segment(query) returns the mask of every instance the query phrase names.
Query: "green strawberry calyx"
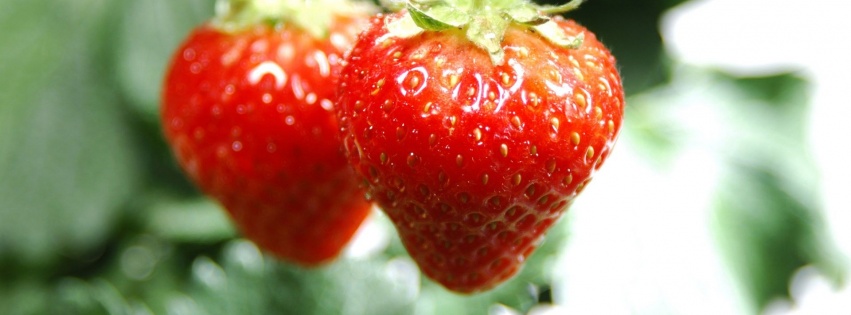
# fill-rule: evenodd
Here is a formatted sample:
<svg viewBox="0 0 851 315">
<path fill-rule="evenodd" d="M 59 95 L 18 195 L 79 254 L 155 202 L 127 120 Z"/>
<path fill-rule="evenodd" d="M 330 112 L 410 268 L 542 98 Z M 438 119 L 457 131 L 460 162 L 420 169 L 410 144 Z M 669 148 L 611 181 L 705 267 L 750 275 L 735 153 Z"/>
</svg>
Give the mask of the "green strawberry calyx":
<svg viewBox="0 0 851 315">
<path fill-rule="evenodd" d="M 576 36 L 569 36 L 553 21 L 549 18 L 549 15 L 569 12 L 579 7 L 585 0 L 572 0 L 560 6 L 540 6 L 525 0 L 409 0 L 403 3 L 390 0 L 383 6 L 399 9 L 403 8 L 407 10 L 403 17 L 389 22 L 387 26 L 390 34 L 395 37 L 406 38 L 414 36 L 426 31 L 441 31 L 451 29 L 462 30 L 465 34 L 466 38 L 489 54 L 493 63 L 499 65 L 504 64 L 504 54 L 502 43 L 506 31 L 511 24 L 516 24 L 533 29 L 555 45 L 575 49 L 581 46 L 584 40 L 583 33 Z"/>
<path fill-rule="evenodd" d="M 333 0 L 217 0 L 215 7 L 216 15 L 212 22 L 214 26 L 226 32 L 236 32 L 256 25 L 265 23 L 276 27 L 282 23 L 290 23 L 306 31 L 316 38 L 324 38 L 328 35 L 330 26 L 335 16 L 355 16 L 360 15 L 365 16 L 378 12 L 377 8 L 369 2 L 365 1 Z"/>
</svg>

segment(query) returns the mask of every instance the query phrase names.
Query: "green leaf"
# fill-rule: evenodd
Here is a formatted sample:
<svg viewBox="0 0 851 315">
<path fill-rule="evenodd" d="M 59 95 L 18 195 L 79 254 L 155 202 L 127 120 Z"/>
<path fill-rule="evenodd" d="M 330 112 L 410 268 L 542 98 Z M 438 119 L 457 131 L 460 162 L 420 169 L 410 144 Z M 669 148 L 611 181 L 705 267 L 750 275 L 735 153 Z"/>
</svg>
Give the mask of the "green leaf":
<svg viewBox="0 0 851 315">
<path fill-rule="evenodd" d="M 835 259 L 835 249 L 825 233 L 825 224 L 819 210 L 817 170 L 808 153 L 805 119 L 807 111 L 807 81 L 790 74 L 762 77 L 740 78 L 719 74 L 718 79 L 732 83 L 728 86 L 738 97 L 736 102 L 728 102 L 729 125 L 737 133 L 726 144 L 730 168 L 718 197 L 718 227 L 723 248 L 748 293 L 761 308 L 776 298 L 789 296 L 790 279 L 799 267 L 812 264 L 835 281 L 839 281 L 845 271 Z"/>
<path fill-rule="evenodd" d="M 56 297 L 46 304 L 52 310 L 47 313 L 56 313 L 61 312 L 67 314 L 109 314 L 106 308 L 96 296 L 96 289 L 90 284 L 80 279 L 74 278 L 67 278 L 59 281 L 54 289 L 56 293 Z"/>
<path fill-rule="evenodd" d="M 456 7 L 448 5 L 444 3 L 440 3 L 434 5 L 428 6 L 423 12 L 429 16 L 455 28 L 461 28 L 469 22 L 469 15 L 465 12 L 456 8 Z"/>
<path fill-rule="evenodd" d="M 467 20 L 455 9 L 447 5 L 439 5 L 427 7 L 423 9 L 419 8 L 408 2 L 407 9 L 416 25 L 425 30 L 437 31 L 461 27 Z M 441 14 L 444 14 L 448 16 L 442 16 Z"/>
<path fill-rule="evenodd" d="M 117 77 L 120 88 L 135 110 L 150 122 L 158 122 L 161 90 L 161 86 L 167 66 L 173 53 L 192 28 L 212 16 L 212 1 L 194 0 L 173 1 L 165 0 L 157 0 L 141 1 L 140 0 L 123 2 L 118 13 L 121 17 L 117 32 L 111 33 L 117 45 L 114 58 Z"/>
<path fill-rule="evenodd" d="M 540 9 L 543 12 L 547 14 L 560 14 L 572 11 L 578 9 L 580 5 L 585 1 L 583 0 L 572 0 L 567 3 L 556 6 L 541 6 Z"/>
<path fill-rule="evenodd" d="M 1 50 L 0 65 L 15 65 L 12 71 L 4 72 L 4 84 L 0 85 L 0 97 L 4 102 L 0 109 L 0 186 L 0 256 L 13 255 L 22 263 L 32 266 L 43 265 L 61 256 L 76 258 L 104 241 L 121 214 L 122 207 L 140 183 L 139 161 L 133 137 L 119 98 L 106 73 L 109 65 L 103 64 L 96 32 L 106 16 L 108 7 L 101 1 L 81 1 L 58 4 L 48 1 L 40 0 L 22 5 L 10 5 L 3 8 L 14 18 L 0 20 L 0 27 L 6 30 L 0 36 L 0 47 L 16 47 Z"/>
<path fill-rule="evenodd" d="M 0 313 L 12 315 L 39 314 L 47 314 L 47 309 L 46 305 L 51 297 L 45 285 L 33 281 L 29 281 L 18 283 L 8 283 L 4 281 L 0 286 Z"/>
<path fill-rule="evenodd" d="M 809 83 L 793 74 L 742 78 L 682 65 L 676 65 L 672 85 L 630 97 L 625 137 L 648 154 L 651 163 L 661 169 L 677 167 L 676 156 L 689 151 L 718 157 L 722 172 L 714 196 L 712 224 L 717 233 L 719 247 L 748 304 L 758 308 L 764 307 L 774 299 L 788 297 L 790 278 L 801 266 L 813 265 L 834 281 L 838 281 L 844 273 L 825 231 L 825 222 L 820 213 L 818 169 L 810 156 L 806 123 Z"/>
<path fill-rule="evenodd" d="M 154 234 L 176 242 L 201 243 L 207 243 L 225 240 L 234 237 L 237 233 L 228 216 L 225 209 L 210 199 L 203 198 L 193 200 L 181 201 L 165 199 L 144 210 L 150 213 L 145 217 L 148 221 L 147 230 Z M 187 225 L 186 222 L 193 222 Z"/>
<path fill-rule="evenodd" d="M 419 292 L 419 272 L 409 258 L 392 258 L 380 257 L 364 260 L 353 260 L 342 258 L 332 264 L 313 269 L 307 269 L 283 263 L 269 257 L 264 257 L 252 243 L 242 240 L 237 240 L 226 244 L 220 261 L 201 256 L 192 265 L 193 283 L 188 293 L 205 314 L 327 314 L 382 315 L 409 314 L 413 313 L 414 302 Z"/>
<path fill-rule="evenodd" d="M 822 262 L 824 257 L 819 257 L 818 252 L 823 245 L 817 231 L 819 217 L 815 216 L 812 205 L 803 204 L 785 191 L 782 180 L 770 171 L 751 166 L 739 166 L 733 170 L 733 174 L 725 181 L 724 188 L 720 193 L 718 204 L 718 223 L 725 252 L 729 255 L 736 271 L 748 293 L 759 306 L 764 307 L 775 298 L 788 297 L 791 277 L 797 269 L 813 262 Z"/>
<path fill-rule="evenodd" d="M 417 35 L 423 32 L 425 30 L 423 28 L 419 27 L 413 19 L 410 14 L 408 14 L 387 23 L 388 34 L 394 37 L 405 38 L 409 38 Z"/>
<path fill-rule="evenodd" d="M 519 23 L 529 25 L 539 25 L 549 21 L 549 18 L 543 15 L 534 7 L 530 5 L 524 5 L 508 8 L 505 12 L 511 19 Z"/>
</svg>

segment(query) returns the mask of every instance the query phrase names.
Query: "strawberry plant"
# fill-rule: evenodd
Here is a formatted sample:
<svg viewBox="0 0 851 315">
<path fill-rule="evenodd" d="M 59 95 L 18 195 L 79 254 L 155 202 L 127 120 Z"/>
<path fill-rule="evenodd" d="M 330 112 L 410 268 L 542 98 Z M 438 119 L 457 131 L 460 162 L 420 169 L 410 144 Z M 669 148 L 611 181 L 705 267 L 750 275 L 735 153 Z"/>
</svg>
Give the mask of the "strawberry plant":
<svg viewBox="0 0 851 315">
<path fill-rule="evenodd" d="M 216 18 L 196 28 L 174 55 L 164 85 L 162 115 L 164 133 L 182 169 L 200 189 L 221 203 L 244 235 L 266 250 L 288 261 L 310 266 L 326 262 L 334 258 L 352 236 L 369 212 L 370 207 L 342 153 L 337 133 L 338 127 L 333 111 L 335 87 L 344 54 L 351 46 L 371 11 L 371 7 L 333 0 L 310 2 L 233 0 L 218 3 Z"/>
<path fill-rule="evenodd" d="M 377 16 L 355 45 L 343 69 L 339 85 L 340 95 L 337 109 L 346 154 L 372 197 L 394 222 L 403 243 L 424 274 L 451 290 L 467 293 L 489 290 L 514 275 L 541 242 L 545 231 L 560 218 L 610 154 L 622 124 L 625 103 L 623 89 L 614 58 L 593 33 L 573 21 L 549 15 L 574 10 L 582 1 L 575 0 L 559 7 L 542 7 L 523 1 L 456 1 L 440 2 L 415 1 L 407 3 L 403 12 Z"/>
</svg>

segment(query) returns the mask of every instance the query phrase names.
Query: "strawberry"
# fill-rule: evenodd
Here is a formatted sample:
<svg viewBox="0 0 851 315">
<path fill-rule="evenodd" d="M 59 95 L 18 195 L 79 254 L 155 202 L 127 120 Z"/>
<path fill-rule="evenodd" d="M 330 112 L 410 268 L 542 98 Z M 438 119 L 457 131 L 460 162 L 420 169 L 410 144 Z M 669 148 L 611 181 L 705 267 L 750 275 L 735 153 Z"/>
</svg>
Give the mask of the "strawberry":
<svg viewBox="0 0 851 315">
<path fill-rule="evenodd" d="M 339 253 L 368 214 L 370 206 L 342 152 L 333 105 L 342 57 L 351 47 L 359 30 L 368 22 L 369 11 L 340 1 L 314 1 L 312 8 L 300 1 L 235 1 L 220 4 L 217 18 L 196 28 L 175 53 L 165 80 L 161 118 L 165 136 L 182 168 L 201 190 L 221 203 L 244 235 L 264 249 L 283 259 L 305 266 L 314 266 L 331 260 Z"/>
<path fill-rule="evenodd" d="M 370 195 L 392 220 L 407 250 L 425 275 L 456 292 L 473 293 L 490 289 L 513 276 L 540 243 L 546 230 L 558 220 L 608 157 L 621 128 L 625 104 L 622 84 L 613 55 L 590 32 L 573 21 L 550 17 L 542 13 L 569 10 L 580 4 L 577 0 L 560 7 L 541 8 L 528 3 L 505 1 L 480 9 L 474 5 L 437 2 L 407 4 L 406 12 L 377 16 L 356 43 L 342 71 L 337 109 L 346 153 L 357 174 L 362 177 Z"/>
</svg>

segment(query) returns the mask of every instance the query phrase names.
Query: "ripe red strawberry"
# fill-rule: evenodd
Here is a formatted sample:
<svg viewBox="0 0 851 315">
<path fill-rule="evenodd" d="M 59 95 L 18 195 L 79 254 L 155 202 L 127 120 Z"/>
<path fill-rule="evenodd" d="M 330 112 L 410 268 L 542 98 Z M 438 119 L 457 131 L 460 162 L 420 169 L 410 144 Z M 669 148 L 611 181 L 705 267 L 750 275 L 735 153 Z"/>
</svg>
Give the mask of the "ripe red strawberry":
<svg viewBox="0 0 851 315">
<path fill-rule="evenodd" d="M 370 206 L 342 152 L 333 105 L 342 58 L 368 20 L 368 12 L 334 2 L 336 10 L 327 10 L 328 1 L 313 2 L 326 6 L 312 8 L 320 18 L 307 19 L 303 10 L 298 17 L 311 23 L 321 23 L 325 17 L 328 23 L 306 25 L 300 20 L 288 19 L 292 4 L 281 1 L 233 1 L 216 19 L 197 28 L 174 55 L 164 86 L 162 120 L 165 136 L 181 166 L 196 185 L 223 205 L 244 235 L 266 250 L 285 260 L 307 266 L 323 263 L 337 256 L 369 212 Z"/>
<path fill-rule="evenodd" d="M 477 9 L 435 6 L 408 6 L 408 12 L 376 17 L 354 47 L 343 70 L 337 107 L 345 148 L 351 164 L 367 184 L 369 193 L 394 223 L 407 250 L 425 274 L 451 290 L 468 293 L 490 289 L 514 275 L 542 240 L 543 233 L 563 214 L 610 153 L 620 129 L 625 105 L 621 80 L 612 55 L 589 31 L 572 21 L 541 16 L 537 8 L 530 10 L 493 7 L 495 17 L 478 15 Z M 504 22 L 502 30 L 487 27 Z M 460 10 L 469 18 L 457 17 Z M 443 16 L 450 10 L 456 15 Z"/>
</svg>

